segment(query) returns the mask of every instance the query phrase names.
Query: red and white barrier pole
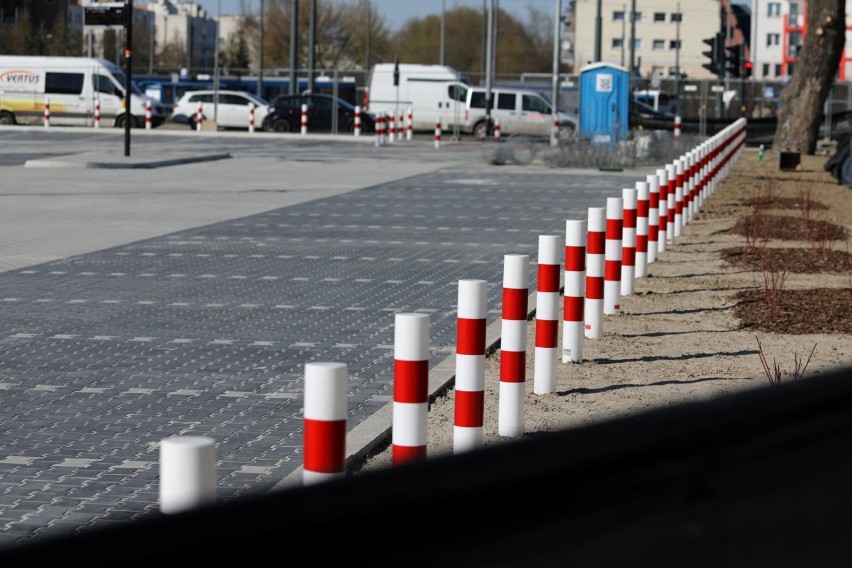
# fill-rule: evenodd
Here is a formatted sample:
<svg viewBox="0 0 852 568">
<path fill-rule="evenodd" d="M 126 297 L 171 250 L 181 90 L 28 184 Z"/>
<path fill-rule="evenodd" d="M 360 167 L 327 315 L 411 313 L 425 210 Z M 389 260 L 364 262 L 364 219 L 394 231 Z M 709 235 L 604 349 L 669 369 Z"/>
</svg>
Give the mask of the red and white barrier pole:
<svg viewBox="0 0 852 568">
<path fill-rule="evenodd" d="M 529 255 L 519 254 L 506 254 L 504 258 L 501 335 L 499 400 L 498 409 L 498 435 L 505 437 L 517 437 L 523 434 L 523 413 L 525 394 L 529 272 Z"/>
<path fill-rule="evenodd" d="M 150 100 L 147 99 L 145 109 L 145 129 L 149 131 L 152 127 L 152 106 Z"/>
<path fill-rule="evenodd" d="M 413 112 L 411 108 L 412 107 L 408 107 L 407 112 L 407 126 L 406 137 L 409 142 L 413 139 Z"/>
<path fill-rule="evenodd" d="M 387 129 L 387 142 L 390 144 L 394 143 L 396 135 L 396 119 L 395 114 L 392 112 L 388 114 Z"/>
<path fill-rule="evenodd" d="M 457 333 L 453 453 L 459 453 L 481 447 L 484 439 L 484 405 L 486 330 L 487 306 L 487 281 L 470 279 L 458 281 Z"/>
<path fill-rule="evenodd" d="M 99 97 L 95 97 L 94 118 L 94 127 L 99 129 L 100 125 L 101 112 L 100 109 L 100 101 Z"/>
<path fill-rule="evenodd" d="M 676 163 L 666 164 L 667 179 L 667 211 L 666 234 L 666 246 L 673 245 L 675 235 L 674 231 L 675 225 L 676 199 Z"/>
<path fill-rule="evenodd" d="M 393 414 L 392 425 L 392 464 L 398 465 L 426 457 L 427 449 L 428 377 L 429 361 L 429 315 L 419 313 L 396 313 L 395 318 Z"/>
<path fill-rule="evenodd" d="M 196 116 L 196 131 L 200 133 L 202 131 L 203 111 L 203 107 L 201 102 L 198 105 Z"/>
<path fill-rule="evenodd" d="M 673 237 L 679 237 L 682 235 L 683 219 L 683 196 L 684 190 L 683 186 L 685 166 L 685 160 L 682 156 L 675 161 L 675 174 L 676 178 L 675 193 L 675 210 L 673 226 L 674 228 Z"/>
<path fill-rule="evenodd" d="M 622 250 L 620 284 L 620 293 L 621 297 L 632 295 L 635 289 L 637 238 L 637 220 L 638 197 L 636 188 L 623 188 L 622 192 L 623 210 L 622 235 Z"/>
<path fill-rule="evenodd" d="M 376 146 L 380 146 L 384 144 L 384 119 L 383 115 L 380 111 L 376 116 L 376 139 L 375 137 Z"/>
<path fill-rule="evenodd" d="M 213 438 L 202 436 L 177 435 L 161 440 L 159 454 L 160 459 L 159 470 L 159 504 L 160 512 L 166 514 L 179 513 L 214 503 L 216 498 L 216 445 Z"/>
<path fill-rule="evenodd" d="M 559 133 L 560 123 L 558 117 L 555 113 L 552 117 L 553 122 L 550 140 L 550 145 L 553 147 L 558 146 L 559 138 Z"/>
<path fill-rule="evenodd" d="M 398 116 L 397 127 L 397 137 L 399 141 L 404 141 L 405 124 L 404 115 L 401 110 Z"/>
<path fill-rule="evenodd" d="M 308 121 L 307 104 L 303 104 L 301 107 L 301 135 L 306 135 L 308 127 Z"/>
<path fill-rule="evenodd" d="M 49 98 L 46 97 L 44 100 L 43 117 L 44 123 L 44 127 L 50 127 L 50 103 Z"/>
<path fill-rule="evenodd" d="M 687 154 L 687 167 L 685 179 L 684 212 L 684 225 L 692 221 L 696 213 L 697 198 L 696 193 L 698 185 L 698 148 L 690 150 Z"/>
<path fill-rule="evenodd" d="M 658 212 L 659 220 L 658 243 L 658 255 L 666 250 L 668 242 L 668 167 L 656 170 L 659 182 L 659 203 Z"/>
<path fill-rule="evenodd" d="M 499 142 L 501 138 L 501 129 L 499 119 L 495 118 L 494 120 L 493 129 L 494 140 L 495 142 Z"/>
<path fill-rule="evenodd" d="M 354 129 L 353 127 L 354 136 L 360 136 L 361 132 L 361 109 L 360 105 L 355 107 L 354 124 Z"/>
<path fill-rule="evenodd" d="M 602 332 L 603 324 L 604 279 L 606 240 L 606 207 L 590 207 L 588 211 L 587 235 L 586 276 L 584 311 L 585 324 L 584 329 L 584 334 L 586 338 L 594 339 L 599 337 Z"/>
<path fill-rule="evenodd" d="M 656 261 L 658 252 L 659 222 L 659 209 L 660 197 L 659 190 L 660 186 L 659 182 L 659 178 L 657 174 L 648 174 L 646 178 L 648 186 L 648 193 L 649 197 L 648 206 L 648 236 L 647 259 L 647 265 Z"/>
<path fill-rule="evenodd" d="M 538 247 L 536 311 L 535 322 L 534 379 L 533 393 L 540 395 L 552 393 L 556 388 L 556 369 L 558 354 L 558 340 L 561 258 L 563 251 L 562 239 L 557 235 L 540 235 Z"/>
<path fill-rule="evenodd" d="M 679 141 L 681 133 L 681 115 L 675 115 L 674 122 L 674 140 Z"/>
<path fill-rule="evenodd" d="M 650 209 L 649 198 L 650 194 L 648 181 L 640 181 L 636 183 L 636 242 L 635 265 L 635 278 L 643 278 L 647 276 L 648 252 L 649 213 Z"/>
<path fill-rule="evenodd" d="M 253 102 L 249 102 L 248 107 L 248 129 L 249 133 L 255 133 L 255 106 Z"/>
<path fill-rule="evenodd" d="M 436 120 L 434 135 L 434 146 L 436 149 L 440 148 L 441 140 L 441 118 L 439 115 Z"/>
<path fill-rule="evenodd" d="M 622 256 L 623 212 L 623 197 L 618 197 L 607 197 L 606 216 L 605 269 L 604 290 L 604 304 L 603 308 L 606 315 L 618 315 L 621 311 L 621 278 Z"/>
<path fill-rule="evenodd" d="M 584 311 L 586 271 L 587 220 L 567 220 L 565 236 L 564 271 L 563 326 L 563 339 L 562 362 L 582 362 L 582 345 L 584 334 Z"/>
<path fill-rule="evenodd" d="M 347 390 L 348 368 L 346 364 L 341 362 L 307 362 L 304 366 L 304 409 L 303 484 L 311 484 L 345 476 L 346 433 L 347 429 Z"/>
</svg>

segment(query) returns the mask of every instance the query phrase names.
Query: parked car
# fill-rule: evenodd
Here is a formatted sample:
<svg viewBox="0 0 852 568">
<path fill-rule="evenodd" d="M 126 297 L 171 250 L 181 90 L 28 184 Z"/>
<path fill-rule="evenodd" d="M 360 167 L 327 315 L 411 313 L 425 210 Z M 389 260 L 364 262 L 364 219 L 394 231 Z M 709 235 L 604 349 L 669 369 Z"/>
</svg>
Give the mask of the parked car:
<svg viewBox="0 0 852 568">
<path fill-rule="evenodd" d="M 492 118 L 499 121 L 501 134 L 510 135 L 517 134 L 535 137 L 550 137 L 553 126 L 553 112 L 550 102 L 538 92 L 532 90 L 501 87 L 496 87 L 491 90 L 492 100 Z M 486 120 L 486 87 L 471 87 L 467 93 L 465 131 L 471 133 L 478 139 L 483 140 L 486 136 L 487 127 Z M 560 109 L 557 114 L 560 125 L 560 138 L 572 138 L 578 131 L 578 118 Z"/>
<path fill-rule="evenodd" d="M 272 100 L 269 111 L 261 126 L 264 130 L 276 132 L 299 132 L 301 128 L 301 110 L 303 104 L 307 106 L 307 129 L 308 133 L 319 132 L 337 132 L 350 133 L 354 132 L 356 107 L 347 101 L 333 95 L 317 94 L 281 95 Z M 371 133 L 375 131 L 375 120 L 372 114 L 361 111 L 361 133 Z M 337 108 L 336 117 L 333 109 Z"/>
<path fill-rule="evenodd" d="M 211 90 L 186 91 L 175 105 L 171 120 L 178 123 L 186 124 L 192 128 L 196 128 L 196 119 L 200 102 L 202 109 L 202 120 L 216 120 L 219 128 L 249 129 L 249 103 L 255 104 L 254 124 L 259 130 L 269 110 L 269 102 L 250 93 L 238 91 L 218 90 L 218 108 L 216 108 L 216 90 Z"/>
</svg>

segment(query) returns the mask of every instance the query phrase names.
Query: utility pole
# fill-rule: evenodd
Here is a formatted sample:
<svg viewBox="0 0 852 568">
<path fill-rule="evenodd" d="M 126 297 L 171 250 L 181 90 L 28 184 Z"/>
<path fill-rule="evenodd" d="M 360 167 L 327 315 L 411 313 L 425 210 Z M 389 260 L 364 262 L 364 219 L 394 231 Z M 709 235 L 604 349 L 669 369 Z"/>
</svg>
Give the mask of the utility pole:
<svg viewBox="0 0 852 568">
<path fill-rule="evenodd" d="M 440 65 L 445 65 L 445 11 L 446 13 L 445 4 L 445 0 L 442 0 L 442 7 L 440 29 L 440 60 L 439 58 Z"/>
<path fill-rule="evenodd" d="M 309 42 L 308 63 L 309 72 L 308 79 L 308 91 L 312 93 L 314 92 L 315 63 L 316 43 L 317 6 L 316 4 L 317 0 L 311 0 L 310 9 Z"/>
<path fill-rule="evenodd" d="M 630 25 L 631 30 L 630 35 L 630 69 L 629 78 L 632 80 L 635 69 L 635 24 L 636 4 L 636 0 L 631 0 Z"/>
<path fill-rule="evenodd" d="M 623 68 L 625 65 L 625 45 L 627 40 L 625 26 L 626 28 L 626 22 L 627 14 L 626 5 L 623 5 L 623 10 L 624 16 L 622 20 L 621 39 L 622 40 L 621 47 L 621 58 L 620 63 Z"/>
<path fill-rule="evenodd" d="M 298 94 L 298 78 L 297 74 L 298 60 L 298 32 L 299 0 L 292 0 L 291 7 L 292 7 L 290 33 L 290 63 L 289 86 L 289 94 L 292 95 Z"/>
<path fill-rule="evenodd" d="M 366 34 L 365 67 L 364 66 L 365 71 L 369 71 L 371 67 L 371 35 L 372 30 L 371 17 L 371 10 L 370 1 L 366 0 Z"/>
<path fill-rule="evenodd" d="M 264 0 L 260 0 L 259 25 L 259 35 L 258 58 L 258 72 L 256 92 L 258 97 L 263 97 L 263 78 L 264 56 Z"/>
<path fill-rule="evenodd" d="M 221 30 L 220 26 L 221 16 L 221 0 L 218 0 L 218 9 L 216 26 L 216 30 L 214 58 L 214 124 L 218 122 L 218 112 L 219 100 L 220 80 L 219 53 L 220 49 L 220 38 Z"/>
<path fill-rule="evenodd" d="M 675 93 L 677 104 L 676 110 L 679 112 L 680 102 L 680 92 L 679 88 L 680 78 L 680 51 L 681 47 L 680 30 L 682 15 L 680 5 L 678 1 L 677 8 L 676 37 L 675 66 Z"/>
<path fill-rule="evenodd" d="M 130 135 L 133 117 L 132 119 L 132 48 L 133 0 L 127 0 L 126 4 L 125 27 L 125 46 L 124 55 L 126 67 L 125 74 L 125 83 L 124 116 L 125 136 L 124 155 L 130 157 Z"/>
<path fill-rule="evenodd" d="M 490 0 L 489 8 L 487 14 L 487 20 L 486 67 L 486 125 L 486 134 L 489 138 L 492 134 L 492 118 L 491 114 L 492 98 L 492 85 L 493 63 L 492 53 L 493 49 L 493 25 L 495 5 L 495 0 Z"/>
<path fill-rule="evenodd" d="M 556 0 L 556 7 L 554 33 L 553 69 L 552 88 L 552 98 L 553 114 L 557 114 L 559 97 L 559 81 L 561 46 L 562 9 L 562 4 L 561 0 Z"/>
<path fill-rule="evenodd" d="M 595 49 L 594 62 L 601 62 L 602 24 L 602 0 L 597 0 L 596 11 L 596 20 L 595 43 Z"/>
</svg>

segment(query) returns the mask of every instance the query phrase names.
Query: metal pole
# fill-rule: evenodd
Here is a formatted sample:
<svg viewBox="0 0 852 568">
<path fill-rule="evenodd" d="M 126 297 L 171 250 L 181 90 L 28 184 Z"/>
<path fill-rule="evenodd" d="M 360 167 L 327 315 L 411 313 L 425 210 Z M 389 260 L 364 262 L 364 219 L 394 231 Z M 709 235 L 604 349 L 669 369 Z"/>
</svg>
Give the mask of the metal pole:
<svg viewBox="0 0 852 568">
<path fill-rule="evenodd" d="M 366 39 L 365 68 L 364 66 L 365 71 L 369 71 L 371 67 L 371 35 L 372 29 L 371 18 L 371 10 L 370 1 L 366 0 L 367 15 L 366 18 L 366 32 L 367 34 Z"/>
<path fill-rule="evenodd" d="M 561 0 L 556 0 L 555 23 L 554 30 L 553 67 L 552 90 L 552 110 L 555 115 L 558 109 L 560 58 L 561 46 L 562 6 Z"/>
<path fill-rule="evenodd" d="M 148 73 L 153 74 L 154 61 L 155 43 L 155 28 L 156 16 L 154 13 L 148 12 L 149 17 L 148 21 L 149 27 L 149 60 Z"/>
<path fill-rule="evenodd" d="M 680 34 L 680 30 L 682 15 L 679 2 L 678 1 L 677 8 L 678 19 L 676 23 L 676 42 L 675 65 L 675 93 L 677 105 L 675 110 L 679 113 L 680 107 L 680 93 L 679 89 L 680 77 L 680 51 L 681 45 Z"/>
<path fill-rule="evenodd" d="M 445 0 L 442 0 L 442 11 L 441 15 L 440 36 L 440 65 L 444 65 L 445 59 Z"/>
<path fill-rule="evenodd" d="M 625 65 L 625 46 L 627 41 L 625 28 L 626 26 L 627 14 L 626 5 L 623 5 L 623 10 L 624 16 L 622 20 L 621 41 L 622 39 L 621 50 L 621 58 L 620 63 L 623 68 Z"/>
<path fill-rule="evenodd" d="M 602 0 L 597 0 L 596 15 L 595 49 L 595 62 L 600 62 L 601 60 L 602 25 Z"/>
<path fill-rule="evenodd" d="M 221 0 L 218 0 L 218 12 L 216 26 L 215 51 L 214 54 L 214 119 L 213 117 L 214 124 L 218 124 L 218 106 L 220 82 L 219 55 L 219 47 L 221 28 L 220 29 L 221 13 Z"/>
<path fill-rule="evenodd" d="M 493 68 L 492 64 L 493 38 L 493 27 L 495 0 L 490 0 L 489 7 L 487 14 L 487 19 L 486 66 L 486 134 L 490 137 L 492 133 L 492 118 L 491 113 L 492 91 L 492 80 Z"/>
<path fill-rule="evenodd" d="M 635 69 L 635 24 L 636 4 L 636 0 L 632 0 L 631 4 L 630 21 L 630 70 L 629 77 L 632 79 Z"/>
<path fill-rule="evenodd" d="M 124 155 L 130 157 L 131 143 L 130 134 L 132 119 L 132 107 L 131 103 L 132 95 L 132 32 L 133 10 L 133 0 L 127 0 L 126 5 L 127 14 L 125 16 L 125 49 L 124 54 L 126 67 L 125 101 L 125 116 L 124 124 L 125 128 L 124 145 Z"/>
<path fill-rule="evenodd" d="M 260 0 L 259 27 L 258 65 L 258 72 L 256 92 L 257 96 L 263 98 L 263 78 L 264 56 L 264 0 Z"/>
<path fill-rule="evenodd" d="M 297 74 L 298 60 L 298 26 L 299 0 L 292 0 L 292 7 L 290 33 L 290 63 L 289 86 L 289 94 L 292 95 L 298 94 L 298 78 Z"/>
<path fill-rule="evenodd" d="M 309 71 L 308 80 L 308 91 L 312 93 L 314 89 L 315 61 L 316 41 L 317 9 L 316 0 L 311 0 L 310 9 L 309 38 L 309 51 L 308 55 L 309 59 L 308 64 Z"/>
</svg>

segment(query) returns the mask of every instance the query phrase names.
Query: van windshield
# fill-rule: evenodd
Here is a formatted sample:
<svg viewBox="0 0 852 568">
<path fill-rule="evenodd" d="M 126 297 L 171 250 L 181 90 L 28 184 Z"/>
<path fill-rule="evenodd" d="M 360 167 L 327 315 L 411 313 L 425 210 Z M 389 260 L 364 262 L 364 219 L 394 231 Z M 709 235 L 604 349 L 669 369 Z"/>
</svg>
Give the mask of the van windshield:
<svg viewBox="0 0 852 568">
<path fill-rule="evenodd" d="M 118 82 L 121 86 L 123 96 L 123 90 L 126 84 L 126 77 L 124 73 L 120 71 L 113 71 L 113 76 Z M 135 82 L 131 82 L 131 92 L 138 96 L 142 96 L 143 92 Z"/>
</svg>

